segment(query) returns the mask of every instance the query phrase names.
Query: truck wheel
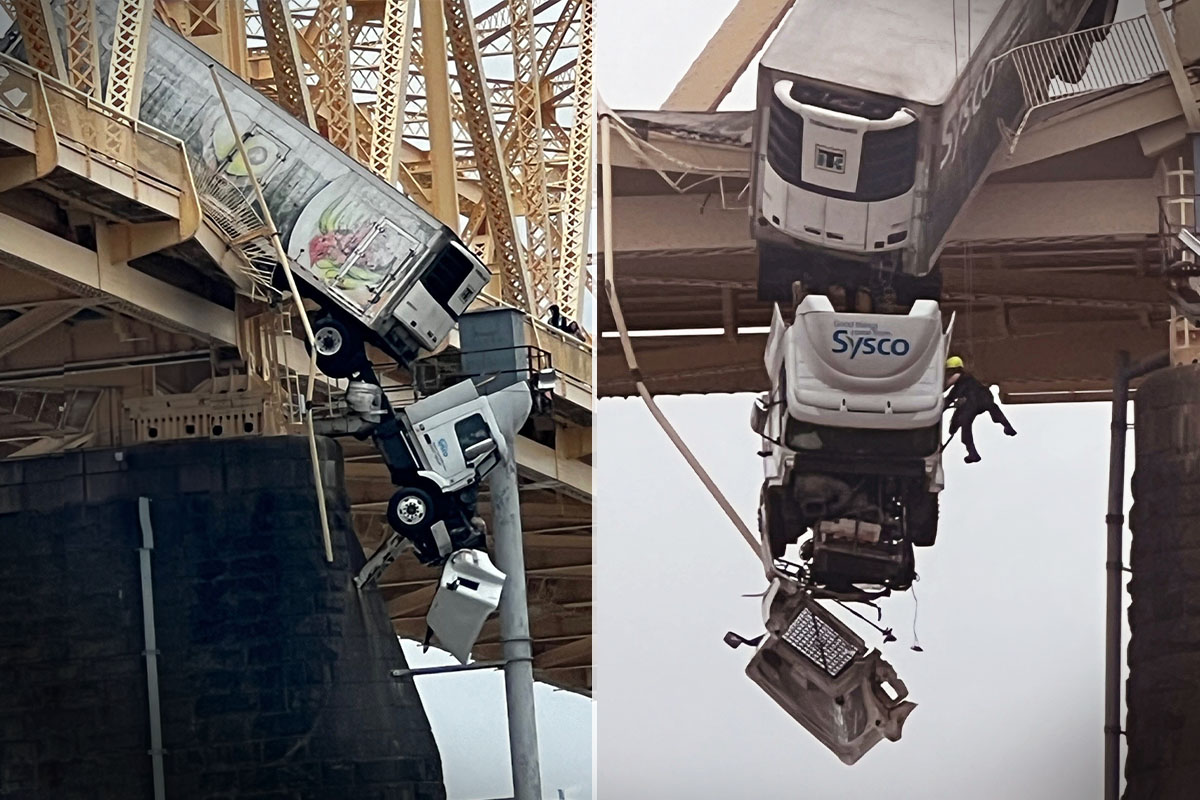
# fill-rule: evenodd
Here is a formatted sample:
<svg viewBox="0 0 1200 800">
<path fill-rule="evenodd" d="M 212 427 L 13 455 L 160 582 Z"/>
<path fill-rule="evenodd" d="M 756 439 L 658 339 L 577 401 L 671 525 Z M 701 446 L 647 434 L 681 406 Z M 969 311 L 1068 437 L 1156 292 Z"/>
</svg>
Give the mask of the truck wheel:
<svg viewBox="0 0 1200 800">
<path fill-rule="evenodd" d="M 425 490 L 415 487 L 404 487 L 395 492 L 388 503 L 386 514 L 388 522 L 394 530 L 412 541 L 420 543 L 435 521 L 435 508 L 433 500 Z"/>
<path fill-rule="evenodd" d="M 348 378 L 360 367 L 365 355 L 360 337 L 341 321 L 327 315 L 314 323 L 314 337 L 316 348 L 316 360 L 318 368 L 326 375 L 333 378 Z"/>
<path fill-rule="evenodd" d="M 933 546 L 936 540 L 939 514 L 939 495 L 931 492 L 921 492 L 918 496 L 910 501 L 906 510 L 906 520 L 908 537 L 913 545 L 919 547 L 926 547 Z"/>
</svg>

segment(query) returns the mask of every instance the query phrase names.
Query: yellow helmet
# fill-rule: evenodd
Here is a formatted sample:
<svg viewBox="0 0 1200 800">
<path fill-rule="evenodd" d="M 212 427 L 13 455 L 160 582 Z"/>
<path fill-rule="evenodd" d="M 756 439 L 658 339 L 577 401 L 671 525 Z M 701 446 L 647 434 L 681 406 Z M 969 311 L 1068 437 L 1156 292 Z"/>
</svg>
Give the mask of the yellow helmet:
<svg viewBox="0 0 1200 800">
<path fill-rule="evenodd" d="M 964 362 L 959 356 L 952 356 L 947 359 L 946 366 L 947 369 L 964 369 Z"/>
</svg>

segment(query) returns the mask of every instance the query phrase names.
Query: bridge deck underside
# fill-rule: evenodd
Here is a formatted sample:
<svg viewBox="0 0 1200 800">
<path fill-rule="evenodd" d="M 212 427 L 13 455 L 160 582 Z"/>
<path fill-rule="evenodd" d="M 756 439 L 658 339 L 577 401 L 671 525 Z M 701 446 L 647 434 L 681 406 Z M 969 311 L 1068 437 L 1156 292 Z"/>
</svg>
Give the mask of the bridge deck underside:
<svg viewBox="0 0 1200 800">
<path fill-rule="evenodd" d="M 957 248 L 946 253 L 941 262 L 944 278 L 943 309 L 956 314 L 955 345 L 982 377 L 996 384 L 1010 400 L 1026 402 L 1102 398 L 1111 385 L 1115 352 L 1125 348 L 1137 358 L 1165 348 L 1169 305 L 1160 281 L 1139 272 L 1139 265 L 1157 259 L 1157 241 L 1148 237 L 1138 240 L 1027 245 L 1021 249 Z M 759 391 L 767 388 L 762 359 L 771 306 L 756 299 L 757 256 L 751 249 L 741 252 L 640 255 L 618 255 L 616 285 L 627 324 L 631 330 L 670 333 L 687 330 L 692 334 L 636 336 L 633 346 L 652 392 L 668 394 Z M 602 337 L 597 377 L 601 396 L 628 395 L 635 391 L 616 338 Z M 616 330 L 606 301 L 601 304 L 600 331 Z"/>
</svg>

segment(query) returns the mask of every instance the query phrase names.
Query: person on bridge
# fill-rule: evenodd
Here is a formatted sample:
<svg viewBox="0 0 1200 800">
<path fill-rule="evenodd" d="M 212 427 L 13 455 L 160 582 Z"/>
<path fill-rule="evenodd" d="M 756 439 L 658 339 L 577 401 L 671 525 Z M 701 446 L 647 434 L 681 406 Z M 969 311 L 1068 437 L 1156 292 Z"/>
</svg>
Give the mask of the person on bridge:
<svg viewBox="0 0 1200 800">
<path fill-rule="evenodd" d="M 585 336 L 581 328 L 577 322 L 562 314 L 558 305 L 550 305 L 547 321 L 551 326 L 581 340 L 585 340 Z"/>
<path fill-rule="evenodd" d="M 961 427 L 963 443 L 967 450 L 966 463 L 976 463 L 982 459 L 975 446 L 972 428 L 975 418 L 986 412 L 994 423 L 1003 426 L 1004 434 L 1014 437 L 1017 433 L 1011 425 L 996 402 L 989 388 L 965 370 L 964 362 L 959 356 L 952 356 L 946 362 L 947 386 L 948 390 L 944 408 L 953 408 L 949 431 L 951 438 Z"/>
</svg>

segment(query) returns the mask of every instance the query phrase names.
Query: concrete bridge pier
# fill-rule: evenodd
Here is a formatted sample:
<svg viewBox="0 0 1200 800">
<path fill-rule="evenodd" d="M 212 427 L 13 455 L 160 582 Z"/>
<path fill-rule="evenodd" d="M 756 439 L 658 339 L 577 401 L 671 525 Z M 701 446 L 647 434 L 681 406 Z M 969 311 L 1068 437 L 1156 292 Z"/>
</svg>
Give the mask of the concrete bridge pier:
<svg viewBox="0 0 1200 800">
<path fill-rule="evenodd" d="M 1149 375 L 1136 393 L 1136 463 L 1133 485 L 1130 604 L 1131 639 L 1128 651 L 1127 718 L 1126 800 L 1171 800 L 1196 797 L 1200 781 L 1200 365 L 1170 367 Z"/>
<path fill-rule="evenodd" d="M 351 579 L 365 558 L 350 523 L 339 445 L 326 439 L 319 442 L 334 549 L 334 563 L 325 560 L 307 440 L 303 436 L 229 440 L 187 440 L 0 463 L 0 798 L 82 800 L 153 797 L 150 700 L 145 650 L 139 497 L 149 497 L 154 546 L 150 556 L 166 798 L 263 800 L 345 798 L 360 800 L 444 800 L 439 753 L 414 684 L 390 677 L 405 661 L 377 590 L 358 593 Z"/>
</svg>

